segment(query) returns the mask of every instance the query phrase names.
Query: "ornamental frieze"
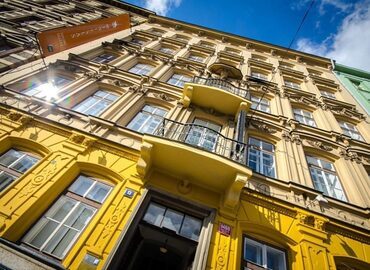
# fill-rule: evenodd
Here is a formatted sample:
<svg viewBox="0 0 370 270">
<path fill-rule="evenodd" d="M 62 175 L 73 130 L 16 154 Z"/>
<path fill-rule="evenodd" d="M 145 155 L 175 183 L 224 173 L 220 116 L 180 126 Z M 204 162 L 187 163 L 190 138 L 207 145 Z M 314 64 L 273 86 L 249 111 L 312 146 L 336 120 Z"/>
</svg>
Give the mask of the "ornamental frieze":
<svg viewBox="0 0 370 270">
<path fill-rule="evenodd" d="M 305 142 L 311 146 L 315 148 L 330 152 L 331 151 L 333 150 L 333 147 L 329 146 L 330 145 L 325 144 L 322 142 L 315 140 L 316 141 L 305 139 Z"/>
</svg>

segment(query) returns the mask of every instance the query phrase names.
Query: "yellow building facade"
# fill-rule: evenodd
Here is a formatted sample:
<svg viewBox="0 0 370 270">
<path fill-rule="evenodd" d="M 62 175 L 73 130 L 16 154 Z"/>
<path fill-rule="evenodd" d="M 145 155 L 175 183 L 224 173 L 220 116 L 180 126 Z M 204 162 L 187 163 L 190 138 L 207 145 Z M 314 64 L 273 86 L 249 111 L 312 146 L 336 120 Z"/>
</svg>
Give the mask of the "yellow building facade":
<svg viewBox="0 0 370 270">
<path fill-rule="evenodd" d="M 370 269 L 370 118 L 332 74 L 330 59 L 307 54 L 147 13 L 115 1 L 84 1 L 112 5 L 142 19 L 142 23 L 115 34 L 49 57 L 42 61 L 30 62 L 29 67 L 5 74 L 1 79 L 0 114 L 0 269 L 296 269 L 361 270 Z"/>
</svg>

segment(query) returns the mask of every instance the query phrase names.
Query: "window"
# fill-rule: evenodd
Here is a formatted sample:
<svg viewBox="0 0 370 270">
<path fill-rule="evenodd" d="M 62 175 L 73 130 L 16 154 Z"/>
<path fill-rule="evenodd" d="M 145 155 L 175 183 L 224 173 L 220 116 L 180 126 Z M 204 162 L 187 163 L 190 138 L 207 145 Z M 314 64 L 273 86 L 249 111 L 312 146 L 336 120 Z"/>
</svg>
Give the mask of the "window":
<svg viewBox="0 0 370 270">
<path fill-rule="evenodd" d="M 261 97 L 253 96 L 251 98 L 252 103 L 251 108 L 257 110 L 269 113 L 270 112 L 269 101 L 266 99 L 265 98 L 261 99 Z"/>
<path fill-rule="evenodd" d="M 266 244 L 261 243 L 246 237 L 244 237 L 244 256 L 243 254 L 244 262 L 244 266 L 247 267 L 248 263 L 246 262 L 251 262 L 260 266 L 266 269 L 281 270 L 285 270 L 287 269 L 286 265 L 286 261 L 285 252 L 279 249 L 270 246 Z"/>
<path fill-rule="evenodd" d="M 190 54 L 188 58 L 189 59 L 193 61 L 203 63 L 205 59 L 205 58 L 199 55 L 194 54 Z"/>
<path fill-rule="evenodd" d="M 99 116 L 108 106 L 115 102 L 116 99 L 118 99 L 118 95 L 104 90 L 98 90 L 91 96 L 81 102 L 72 108 L 73 110 L 86 114 L 95 116 Z"/>
<path fill-rule="evenodd" d="M 182 86 L 187 82 L 191 81 L 192 79 L 192 78 L 186 75 L 175 73 L 174 73 L 170 79 L 167 82 L 172 85 L 180 87 L 184 87 Z"/>
<path fill-rule="evenodd" d="M 306 157 L 315 189 L 316 189 L 322 192 L 326 195 L 340 200 L 347 201 L 342 187 L 334 167 L 332 163 L 319 158 L 310 156 L 306 156 Z"/>
<path fill-rule="evenodd" d="M 347 122 L 339 121 L 339 124 L 344 134 L 351 137 L 353 139 L 357 140 L 364 141 L 363 137 L 361 135 L 358 131 L 355 126 Z"/>
<path fill-rule="evenodd" d="M 15 180 L 18 178 L 33 166 L 37 161 L 38 163 L 39 158 L 32 155 L 23 151 L 12 148 L 0 156 L 0 192 L 4 190 L 8 186 Z"/>
<path fill-rule="evenodd" d="M 131 40 L 131 42 L 135 44 L 140 45 L 140 46 L 145 44 L 145 41 L 136 37 L 133 37 Z"/>
<path fill-rule="evenodd" d="M 127 128 L 134 130 L 141 133 L 146 133 L 153 134 L 159 125 L 163 120 L 167 113 L 167 110 L 166 110 L 162 108 L 151 105 L 145 105 L 142 109 L 131 121 L 127 126 Z"/>
<path fill-rule="evenodd" d="M 311 112 L 305 110 L 299 109 L 294 109 L 294 116 L 295 120 L 299 121 L 301 123 L 314 127 L 316 127 L 316 124 Z"/>
<path fill-rule="evenodd" d="M 251 77 L 252 77 L 262 80 L 266 80 L 266 81 L 268 80 L 267 76 L 261 73 L 257 72 L 251 72 Z"/>
<path fill-rule="evenodd" d="M 146 75 L 150 73 L 154 67 L 154 66 L 147 64 L 139 63 L 129 69 L 129 72 L 131 72 L 135 74 L 142 75 Z"/>
<path fill-rule="evenodd" d="M 286 80 L 284 82 L 285 86 L 299 90 L 301 89 L 299 84 L 298 83 Z"/>
<path fill-rule="evenodd" d="M 48 100 L 53 98 L 57 98 L 58 93 L 59 89 L 67 84 L 72 81 L 71 80 L 67 78 L 63 77 L 59 75 L 54 75 L 53 77 L 46 81 L 47 77 L 42 77 L 41 81 L 37 79 L 29 82 L 30 86 L 22 91 L 23 94 L 25 94 L 29 96 L 34 96 L 38 98 L 46 99 Z"/>
<path fill-rule="evenodd" d="M 60 259 L 64 258 L 67 253 L 76 241 L 99 208 L 111 191 L 112 187 L 88 176 L 80 175 L 68 189 L 52 206 L 34 226 L 27 234 L 22 241 L 27 244 L 43 252 Z"/>
<path fill-rule="evenodd" d="M 221 126 L 211 122 L 204 120 L 198 119 L 194 119 L 193 125 L 189 125 L 190 129 L 187 135 L 185 142 L 192 145 L 205 149 L 209 151 L 215 151 L 217 145 L 218 135 L 221 130 Z"/>
<path fill-rule="evenodd" d="M 274 147 L 272 144 L 250 137 L 248 143 L 248 166 L 253 170 L 264 175 L 271 177 L 275 177 L 275 166 Z"/>
<path fill-rule="evenodd" d="M 93 58 L 91 61 L 98 63 L 104 64 L 110 62 L 116 58 L 116 56 L 112 54 L 106 53 L 102 53 L 104 54 L 101 54 Z"/>
<path fill-rule="evenodd" d="M 199 44 L 204 47 L 213 49 L 215 46 L 215 44 L 203 41 L 202 40 Z"/>
<path fill-rule="evenodd" d="M 327 98 L 336 99 L 335 95 L 334 94 L 334 93 L 328 91 L 322 90 L 320 90 L 321 95 Z"/>
<path fill-rule="evenodd" d="M 144 216 L 143 220 L 148 223 L 159 227 L 169 229 L 177 234 L 195 241 L 198 241 L 200 233 L 202 226 L 202 221 L 199 219 L 191 216 L 184 213 L 164 206 L 156 203 L 151 202 Z"/>
<path fill-rule="evenodd" d="M 162 47 L 158 50 L 166 54 L 170 54 L 170 55 L 174 54 L 175 51 L 171 48 L 167 47 Z"/>
</svg>

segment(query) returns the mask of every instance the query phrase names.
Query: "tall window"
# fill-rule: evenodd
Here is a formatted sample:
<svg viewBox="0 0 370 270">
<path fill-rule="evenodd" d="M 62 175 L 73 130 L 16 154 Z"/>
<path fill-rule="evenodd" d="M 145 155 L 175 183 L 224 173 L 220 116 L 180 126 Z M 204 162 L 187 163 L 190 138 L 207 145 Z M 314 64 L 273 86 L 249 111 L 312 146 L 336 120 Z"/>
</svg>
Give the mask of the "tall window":
<svg viewBox="0 0 370 270">
<path fill-rule="evenodd" d="M 63 259 L 69 250 L 77 240 L 85 228 L 107 197 L 110 192 L 112 187 L 88 176 L 80 175 L 64 194 L 60 197 L 27 234 L 22 241 L 27 244 L 43 252 L 53 256 L 59 259 Z"/>
<path fill-rule="evenodd" d="M 166 54 L 172 55 L 173 53 L 174 55 L 175 50 L 174 52 L 174 49 L 167 47 L 162 47 L 158 50 L 160 51 Z"/>
<path fill-rule="evenodd" d="M 322 192 L 326 195 L 345 201 L 346 199 L 344 192 L 336 172 L 333 164 L 329 162 L 319 158 L 310 156 L 306 156 L 310 171 L 311 176 L 314 184 L 314 188 Z"/>
<path fill-rule="evenodd" d="M 294 118 L 301 123 L 314 127 L 316 127 L 316 124 L 311 112 L 305 110 L 299 109 L 294 109 Z"/>
<path fill-rule="evenodd" d="M 98 90 L 91 96 L 81 102 L 72 108 L 73 110 L 86 114 L 95 116 L 99 116 L 102 112 L 118 98 L 118 95 L 108 91 L 102 90 Z"/>
<path fill-rule="evenodd" d="M 205 58 L 199 55 L 194 54 L 190 54 L 188 58 L 189 59 L 194 61 L 197 62 L 203 63 L 205 59 Z"/>
<path fill-rule="evenodd" d="M 168 83 L 174 85 L 174 86 L 183 87 L 183 85 L 187 82 L 191 81 L 191 77 L 190 77 L 186 75 L 174 73 L 171 78 L 167 81 Z"/>
<path fill-rule="evenodd" d="M 11 148 L 0 156 L 0 192 L 4 190 L 8 186 L 15 180 L 18 178 L 29 169 L 37 162 L 38 162 L 39 158 L 30 154 L 26 152 Z"/>
<path fill-rule="evenodd" d="M 300 84 L 297 83 L 292 81 L 286 80 L 284 82 L 285 86 L 286 86 L 299 90 L 301 89 Z"/>
<path fill-rule="evenodd" d="M 336 99 L 335 95 L 334 94 L 334 93 L 328 91 L 322 90 L 320 90 L 321 95 L 327 98 Z"/>
<path fill-rule="evenodd" d="M 109 62 L 115 59 L 116 57 L 115 55 L 108 53 L 104 53 L 102 54 L 101 54 L 93 58 L 91 61 L 98 63 L 104 64 Z"/>
<path fill-rule="evenodd" d="M 268 80 L 267 76 L 264 74 L 257 72 L 251 72 L 251 77 L 252 77 L 262 80 Z"/>
<path fill-rule="evenodd" d="M 251 137 L 248 142 L 248 165 L 252 170 L 270 177 L 275 177 L 275 165 L 274 150 L 274 146 L 271 144 L 255 138 Z"/>
<path fill-rule="evenodd" d="M 246 237 L 244 237 L 244 252 L 243 259 L 244 257 L 243 265 L 245 266 L 245 270 L 249 266 L 247 262 L 251 262 L 264 268 L 264 269 L 283 270 L 287 269 L 286 265 L 286 261 L 285 252 L 281 250 L 259 242 Z M 250 269 L 255 269 L 254 267 Z"/>
<path fill-rule="evenodd" d="M 71 82 L 71 80 L 67 78 L 63 77 L 59 75 L 54 75 L 53 77 L 48 80 L 47 76 L 30 82 L 30 86 L 29 86 L 21 92 L 26 95 L 46 99 L 57 98 L 59 88 L 61 88 L 70 82 Z"/>
<path fill-rule="evenodd" d="M 145 133 L 153 134 L 167 113 L 167 110 L 166 110 L 162 108 L 151 105 L 145 105 L 142 109 L 131 121 L 128 125 L 127 127 L 138 132 Z"/>
<path fill-rule="evenodd" d="M 269 113 L 270 111 L 270 107 L 269 100 L 264 98 L 262 100 L 261 97 L 256 96 L 252 96 L 251 98 L 251 102 L 252 102 L 251 108 L 257 110 Z"/>
<path fill-rule="evenodd" d="M 355 126 L 347 122 L 339 121 L 339 124 L 344 134 L 349 136 L 353 139 L 360 140 L 360 141 L 364 141 L 363 137 L 361 135 L 358 131 Z"/>
<path fill-rule="evenodd" d="M 142 75 L 146 75 L 150 73 L 154 67 L 154 66 L 147 64 L 141 63 L 139 63 L 129 69 L 129 72 L 131 72 L 135 74 Z"/>
<path fill-rule="evenodd" d="M 185 142 L 198 147 L 206 149 L 209 151 L 214 151 L 217 145 L 218 135 L 221 130 L 221 126 L 211 122 L 199 119 L 194 119 L 193 125 L 191 125 L 187 136 Z"/>
</svg>

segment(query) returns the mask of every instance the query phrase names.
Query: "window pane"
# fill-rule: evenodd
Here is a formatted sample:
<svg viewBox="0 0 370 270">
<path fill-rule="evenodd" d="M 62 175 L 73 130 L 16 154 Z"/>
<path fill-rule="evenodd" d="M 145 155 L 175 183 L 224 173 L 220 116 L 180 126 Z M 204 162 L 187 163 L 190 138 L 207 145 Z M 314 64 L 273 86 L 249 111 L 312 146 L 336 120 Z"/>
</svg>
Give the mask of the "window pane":
<svg viewBox="0 0 370 270">
<path fill-rule="evenodd" d="M 16 178 L 16 177 L 5 172 L 0 170 L 0 193 L 3 190 L 13 182 Z"/>
<path fill-rule="evenodd" d="M 158 226 L 160 226 L 162 221 L 165 210 L 165 207 L 161 206 L 157 204 L 151 203 L 149 206 L 147 211 L 143 219 L 145 221 L 151 224 Z"/>
<path fill-rule="evenodd" d="M 198 240 L 201 229 L 202 224 L 200 220 L 196 218 L 192 217 L 186 215 L 182 226 L 181 228 L 180 235 L 191 239 L 196 241 Z"/>
<path fill-rule="evenodd" d="M 86 197 L 87 198 L 98 202 L 101 203 L 104 201 L 111 189 L 111 187 L 105 184 L 98 182 L 94 185 L 94 186 L 89 192 Z"/>
<path fill-rule="evenodd" d="M 5 166 L 8 167 L 10 165 L 24 154 L 24 153 L 21 152 L 14 149 L 10 149 L 0 157 L 0 163 Z"/>
<path fill-rule="evenodd" d="M 61 226 L 49 241 L 43 250 L 45 252 L 53 255 L 59 258 L 65 257 L 64 256 L 70 243 L 72 243 L 77 235 L 78 232 L 72 229 L 70 229 L 64 226 Z"/>
<path fill-rule="evenodd" d="M 58 223 L 54 221 L 49 220 L 45 218 L 41 218 L 43 219 L 39 221 L 37 225 L 33 227 L 33 229 L 30 233 L 31 235 L 36 233 L 35 237 L 28 243 L 32 245 L 37 248 L 41 248 L 41 247 L 52 234 L 54 232 L 58 225 Z"/>
<path fill-rule="evenodd" d="M 82 203 L 80 203 L 72 212 L 64 223 L 64 224 L 73 228 L 80 231 L 84 228 L 84 227 L 88 222 L 94 213 L 95 209 L 86 205 Z"/>
<path fill-rule="evenodd" d="M 94 182 L 92 179 L 83 175 L 80 175 L 68 190 L 84 197 L 87 191 L 91 186 Z"/>
<path fill-rule="evenodd" d="M 245 246 L 244 255 L 244 259 L 250 261 L 259 265 L 263 265 L 262 258 L 262 246 L 259 245 L 259 244 L 252 242 L 248 239 L 246 239 Z"/>
<path fill-rule="evenodd" d="M 16 170 L 19 172 L 23 173 L 26 171 L 35 164 L 38 160 L 37 158 L 33 157 L 27 155 L 23 157 L 11 166 L 11 168 Z"/>
<path fill-rule="evenodd" d="M 167 209 L 165 216 L 162 223 L 162 227 L 175 231 L 177 233 L 179 233 L 181 224 L 183 219 L 183 215 L 182 213 L 171 209 Z"/>
<path fill-rule="evenodd" d="M 269 269 L 284 270 L 285 268 L 285 257 L 284 253 L 275 249 L 268 247 L 267 250 L 267 266 Z"/>
</svg>

